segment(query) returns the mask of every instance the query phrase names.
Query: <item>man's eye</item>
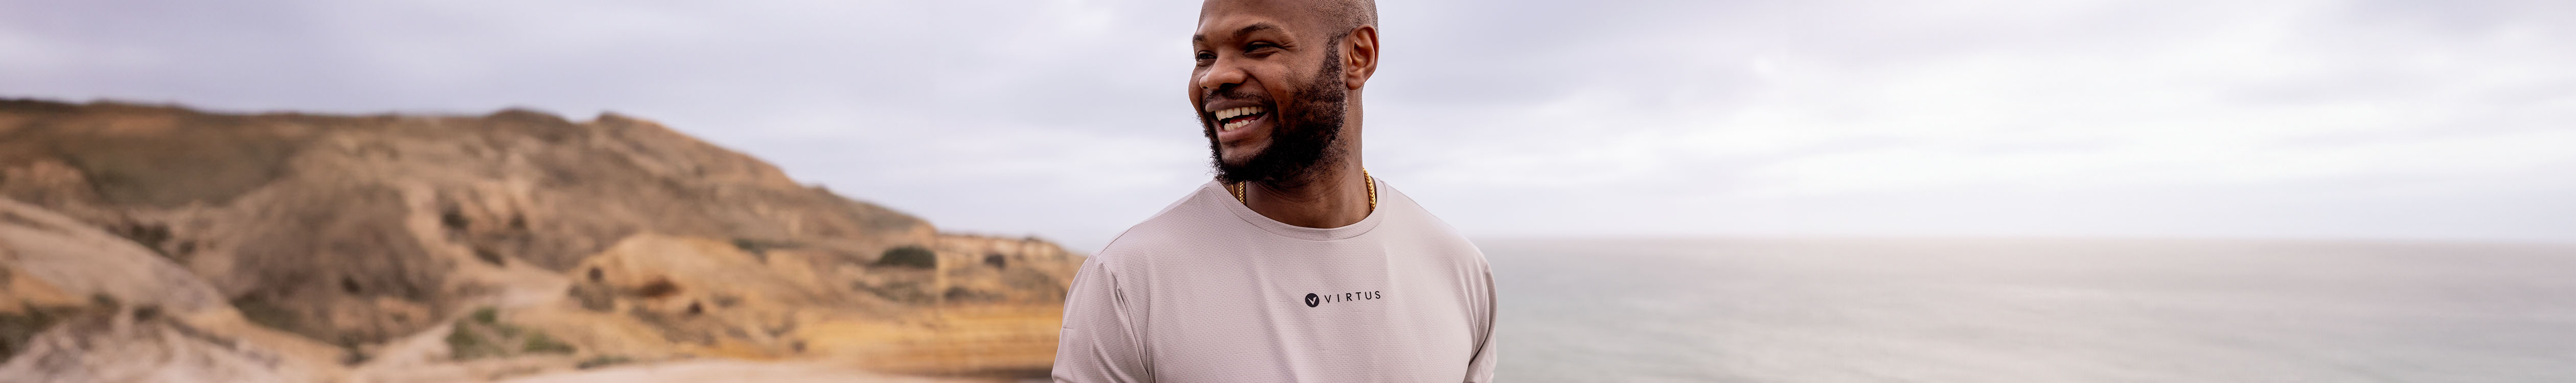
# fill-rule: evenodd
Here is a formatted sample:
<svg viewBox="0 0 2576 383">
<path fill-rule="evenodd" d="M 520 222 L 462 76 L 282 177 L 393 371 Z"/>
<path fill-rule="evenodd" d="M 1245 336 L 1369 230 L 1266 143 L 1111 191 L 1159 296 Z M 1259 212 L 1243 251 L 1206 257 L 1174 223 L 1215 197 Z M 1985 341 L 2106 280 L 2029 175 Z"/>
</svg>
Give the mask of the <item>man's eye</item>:
<svg viewBox="0 0 2576 383">
<path fill-rule="evenodd" d="M 1195 56 L 1195 60 L 1201 65 L 1207 65 L 1217 58 L 1216 55 L 1211 52 L 1202 51 L 1197 53 Z"/>
<path fill-rule="evenodd" d="M 1256 42 L 1244 45 L 1243 52 L 1246 57 L 1256 59 L 1265 58 L 1273 54 L 1279 53 L 1281 50 L 1277 44 L 1265 42 Z"/>
</svg>

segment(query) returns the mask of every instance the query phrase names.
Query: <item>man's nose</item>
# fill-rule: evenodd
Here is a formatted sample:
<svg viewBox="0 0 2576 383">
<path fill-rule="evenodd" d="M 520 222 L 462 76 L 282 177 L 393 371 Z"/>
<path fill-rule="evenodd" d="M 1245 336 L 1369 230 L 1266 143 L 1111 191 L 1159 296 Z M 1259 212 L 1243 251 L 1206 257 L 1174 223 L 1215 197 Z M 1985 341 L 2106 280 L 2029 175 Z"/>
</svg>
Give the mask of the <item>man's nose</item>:
<svg viewBox="0 0 2576 383">
<path fill-rule="evenodd" d="M 1221 57 L 1202 75 L 1197 80 L 1198 85 L 1203 91 L 1210 90 L 1224 90 L 1228 85 L 1241 84 L 1248 76 L 1239 67 L 1232 65 L 1231 59 Z"/>
</svg>

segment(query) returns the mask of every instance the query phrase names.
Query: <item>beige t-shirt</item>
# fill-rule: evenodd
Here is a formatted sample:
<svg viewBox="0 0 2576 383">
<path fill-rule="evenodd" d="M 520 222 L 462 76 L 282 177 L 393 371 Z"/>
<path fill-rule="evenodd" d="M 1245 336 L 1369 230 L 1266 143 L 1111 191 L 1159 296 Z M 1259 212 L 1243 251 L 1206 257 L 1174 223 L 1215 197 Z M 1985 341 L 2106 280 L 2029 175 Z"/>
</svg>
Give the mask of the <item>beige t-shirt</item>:
<svg viewBox="0 0 2576 383">
<path fill-rule="evenodd" d="M 1134 226 L 1085 262 L 1071 285 L 1052 378 L 1066 382 L 1489 382 L 1494 368 L 1494 292 L 1489 267 L 1479 249 L 1381 179 L 1379 208 L 1357 224 L 1327 229 L 1299 227 L 1271 220 L 1238 203 L 1219 183 L 1211 182 L 1142 223 Z"/>
</svg>

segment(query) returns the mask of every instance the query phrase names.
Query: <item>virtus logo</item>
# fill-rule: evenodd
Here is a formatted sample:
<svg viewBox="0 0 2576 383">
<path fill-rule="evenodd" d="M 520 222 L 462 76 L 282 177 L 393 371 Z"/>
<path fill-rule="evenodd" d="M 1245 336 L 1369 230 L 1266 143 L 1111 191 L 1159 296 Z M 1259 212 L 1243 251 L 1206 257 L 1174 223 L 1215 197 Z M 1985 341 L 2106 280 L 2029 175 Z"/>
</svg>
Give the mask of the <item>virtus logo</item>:
<svg viewBox="0 0 2576 383">
<path fill-rule="evenodd" d="M 1305 304 L 1310 307 L 1316 307 L 1324 303 L 1342 302 L 1358 300 L 1368 300 L 1383 299 L 1382 291 L 1367 291 L 1365 292 L 1353 292 L 1328 295 L 1321 295 L 1313 293 L 1307 294 L 1304 298 Z"/>
</svg>

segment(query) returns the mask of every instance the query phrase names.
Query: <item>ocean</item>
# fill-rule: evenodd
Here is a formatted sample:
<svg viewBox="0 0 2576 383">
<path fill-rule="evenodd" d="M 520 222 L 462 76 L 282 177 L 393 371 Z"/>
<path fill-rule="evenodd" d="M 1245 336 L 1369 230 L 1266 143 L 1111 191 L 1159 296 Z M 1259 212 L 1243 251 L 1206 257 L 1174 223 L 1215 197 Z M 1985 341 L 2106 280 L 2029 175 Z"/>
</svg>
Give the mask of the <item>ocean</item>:
<svg viewBox="0 0 2576 383">
<path fill-rule="evenodd" d="M 1493 268 L 1500 300 L 1498 381 L 1517 382 L 2576 382 L 2576 245 L 2541 245 L 2231 240 L 1731 239 L 1523 240 L 1479 239 Z"/>
</svg>

